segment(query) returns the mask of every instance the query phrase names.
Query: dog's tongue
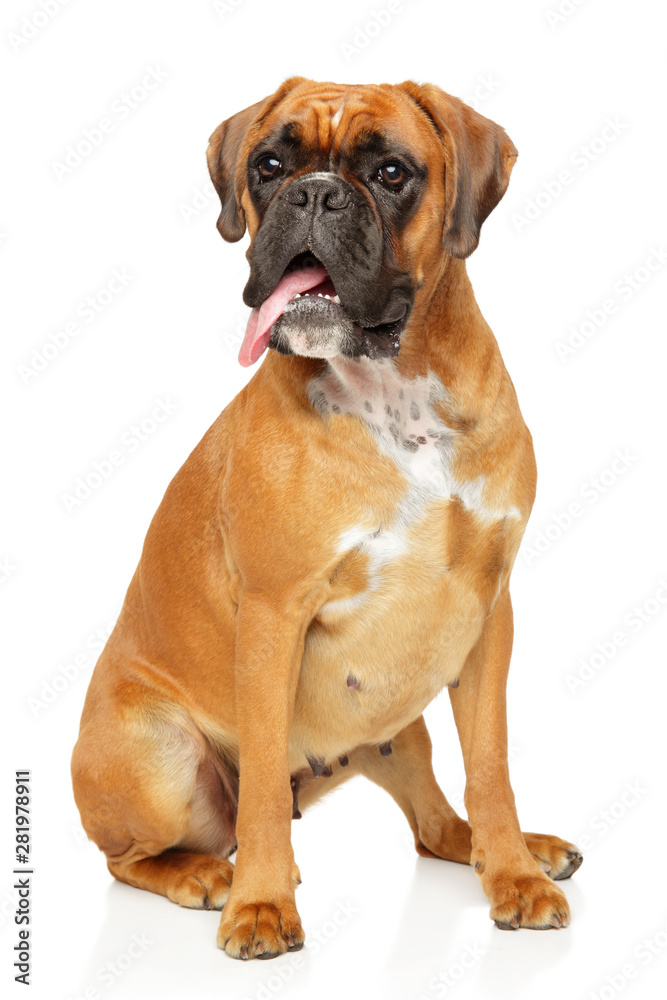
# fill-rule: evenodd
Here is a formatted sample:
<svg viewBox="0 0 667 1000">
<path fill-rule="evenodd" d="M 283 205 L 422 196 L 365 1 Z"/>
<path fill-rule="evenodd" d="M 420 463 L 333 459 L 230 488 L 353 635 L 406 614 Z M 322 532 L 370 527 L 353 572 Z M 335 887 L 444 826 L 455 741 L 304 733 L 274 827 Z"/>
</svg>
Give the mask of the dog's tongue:
<svg viewBox="0 0 667 1000">
<path fill-rule="evenodd" d="M 275 289 L 259 308 L 254 308 L 250 315 L 238 359 L 241 366 L 248 367 L 255 363 L 267 348 L 270 338 L 271 327 L 284 310 L 285 306 L 295 295 L 309 290 L 325 281 L 329 276 L 325 268 L 320 265 L 302 268 L 286 273 L 280 281 Z"/>
</svg>

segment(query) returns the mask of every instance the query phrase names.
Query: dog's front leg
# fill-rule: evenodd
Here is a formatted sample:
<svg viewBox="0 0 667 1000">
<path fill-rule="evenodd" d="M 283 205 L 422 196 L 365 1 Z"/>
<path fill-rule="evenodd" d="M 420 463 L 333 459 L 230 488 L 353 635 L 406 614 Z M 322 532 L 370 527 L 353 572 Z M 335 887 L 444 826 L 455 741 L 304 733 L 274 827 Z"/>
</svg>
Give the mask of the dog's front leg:
<svg viewBox="0 0 667 1000">
<path fill-rule="evenodd" d="M 218 945 L 234 958 L 269 958 L 303 946 L 304 936 L 293 895 L 300 878 L 294 861 L 291 839 L 292 798 L 288 746 L 296 687 L 309 617 L 301 606 L 298 612 L 290 612 L 262 595 L 244 593 L 240 600 L 237 617 L 235 690 L 240 762 L 240 779 L 237 830 L 238 850 L 230 896 L 224 907 L 218 935 Z"/>
<path fill-rule="evenodd" d="M 500 595 L 477 644 L 469 656 L 462 671 L 458 688 L 450 688 L 450 696 L 463 753 L 467 777 L 465 803 L 472 830 L 471 862 L 480 877 L 483 890 L 491 902 L 491 916 L 501 928 L 533 927 L 540 928 L 566 926 L 569 920 L 569 907 L 563 893 L 544 872 L 529 851 L 519 826 L 508 770 L 506 704 L 506 683 L 513 638 L 513 620 L 509 592 L 506 588 Z"/>
</svg>

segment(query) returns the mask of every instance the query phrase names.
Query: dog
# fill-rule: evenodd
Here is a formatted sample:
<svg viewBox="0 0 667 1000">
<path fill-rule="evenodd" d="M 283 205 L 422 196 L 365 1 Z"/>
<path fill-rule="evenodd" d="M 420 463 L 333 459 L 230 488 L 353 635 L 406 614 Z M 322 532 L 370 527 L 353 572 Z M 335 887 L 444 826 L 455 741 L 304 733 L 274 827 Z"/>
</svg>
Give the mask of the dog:
<svg viewBox="0 0 667 1000">
<path fill-rule="evenodd" d="M 568 878 L 583 861 L 576 846 L 555 836 L 521 833 L 509 779 L 505 695 L 513 632 L 509 577 L 535 496 L 536 473 L 532 441 L 493 335 L 476 304 L 464 262 L 479 242 L 480 227 L 506 191 L 517 150 L 503 129 L 433 85 L 337 85 L 293 77 L 270 96 L 223 122 L 211 135 L 206 160 L 222 205 L 217 226 L 227 242 L 250 236 L 245 304 L 252 309 L 238 359 L 248 367 L 267 354 L 251 380 L 221 414 L 173 480 L 151 524 L 119 618 L 92 675 L 72 760 L 73 786 L 83 825 L 116 879 L 194 908 L 222 908 L 217 944 L 235 959 L 268 958 L 303 947 L 304 935 L 294 900 L 300 877 L 291 846 L 291 823 L 306 806 L 354 774 L 363 774 L 391 794 L 407 817 L 418 854 L 473 865 L 499 928 L 563 928 L 569 921 L 568 903 L 556 880 Z M 447 686 L 466 765 L 465 820 L 455 813 L 435 781 L 423 709 Z"/>
</svg>

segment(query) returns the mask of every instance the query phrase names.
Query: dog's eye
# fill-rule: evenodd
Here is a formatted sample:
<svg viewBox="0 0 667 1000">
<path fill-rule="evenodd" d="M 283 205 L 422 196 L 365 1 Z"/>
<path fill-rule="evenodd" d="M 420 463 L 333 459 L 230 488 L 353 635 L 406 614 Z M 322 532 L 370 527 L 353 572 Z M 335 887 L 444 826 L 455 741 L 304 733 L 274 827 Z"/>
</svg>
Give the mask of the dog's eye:
<svg viewBox="0 0 667 1000">
<path fill-rule="evenodd" d="M 378 181 L 391 190 L 396 191 L 400 190 L 404 185 L 408 179 L 408 175 L 406 171 L 400 164 L 394 163 L 388 163 L 379 168 L 377 177 Z"/>
<path fill-rule="evenodd" d="M 267 179 L 273 178 L 279 176 L 282 172 L 282 163 L 278 158 L 271 154 L 263 156 L 259 161 L 258 166 L 259 172 L 261 177 Z"/>
</svg>

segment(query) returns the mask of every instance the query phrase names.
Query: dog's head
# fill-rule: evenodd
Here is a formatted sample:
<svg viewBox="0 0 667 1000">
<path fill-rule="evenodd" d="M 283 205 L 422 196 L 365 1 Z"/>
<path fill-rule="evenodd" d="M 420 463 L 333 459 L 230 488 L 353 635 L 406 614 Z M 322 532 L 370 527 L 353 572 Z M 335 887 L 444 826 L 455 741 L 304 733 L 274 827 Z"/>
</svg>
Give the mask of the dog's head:
<svg viewBox="0 0 667 1000">
<path fill-rule="evenodd" d="M 432 85 L 339 85 L 292 77 L 271 96 L 224 121 L 212 134 L 207 152 L 210 173 L 222 204 L 217 228 L 227 241 L 240 240 L 248 226 L 250 275 L 243 298 L 253 309 L 238 360 L 245 365 L 253 364 L 269 345 L 282 353 L 319 357 L 395 356 L 417 292 L 429 274 L 437 273 L 445 256 L 465 258 L 477 247 L 481 225 L 505 192 L 517 151 L 502 128 Z"/>
</svg>

